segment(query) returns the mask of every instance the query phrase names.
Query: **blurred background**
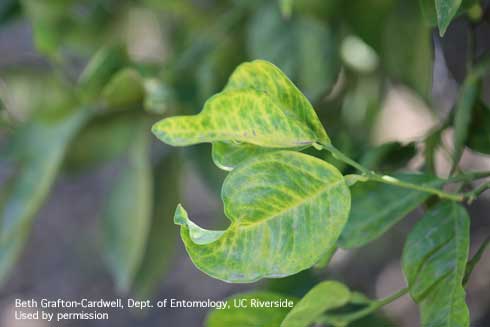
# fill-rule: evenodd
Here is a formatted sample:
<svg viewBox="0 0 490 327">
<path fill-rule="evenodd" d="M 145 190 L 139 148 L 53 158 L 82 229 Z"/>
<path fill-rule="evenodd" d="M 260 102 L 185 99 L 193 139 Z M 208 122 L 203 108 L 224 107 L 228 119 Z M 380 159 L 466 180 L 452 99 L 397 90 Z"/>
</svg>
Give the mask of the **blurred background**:
<svg viewBox="0 0 490 327">
<path fill-rule="evenodd" d="M 262 289 L 300 296 L 320 280 L 337 279 L 371 297 L 383 297 L 405 286 L 399 259 L 406 235 L 421 213 L 416 211 L 377 240 L 360 249 L 338 251 L 327 268 L 312 269 L 288 278 L 236 285 L 215 280 L 198 271 L 187 256 L 179 236 L 179 228 L 172 223 L 173 211 L 180 200 L 199 224 L 207 228 L 227 228 L 219 193 L 225 173 L 212 164 L 209 144 L 175 150 L 155 140 L 150 131 L 151 124 L 170 115 L 199 113 L 205 100 L 223 87 L 235 66 L 246 60 L 267 59 L 281 68 L 310 99 L 335 145 L 351 156 L 382 171 L 427 169 L 422 157 L 424 136 L 449 116 L 470 63 L 490 51 L 490 14 L 488 2 L 469 1 L 442 38 L 414 0 L 307 0 L 303 1 L 213 0 L 0 0 L 0 278 L 0 326 L 48 326 L 48 323 L 14 321 L 14 298 L 91 299 L 122 297 L 197 299 L 222 299 L 239 292 Z M 145 312 L 113 311 L 110 321 L 70 321 L 60 326 L 202 326 L 207 310 L 168 309 Z M 473 327 L 490 326 L 490 251 L 486 252 L 471 278 L 467 289 Z M 357 326 L 416 326 L 419 320 L 416 306 L 405 296 Z M 490 233 L 490 200 L 485 194 L 470 207 L 472 218 L 472 253 Z M 447 129 L 434 150 L 433 172 L 445 177 L 449 172 L 452 131 Z M 490 170 L 490 156 L 468 149 L 464 152 L 461 169 Z M 489 84 L 486 80 L 482 101 L 490 102 Z M 345 174 L 351 171 L 337 162 Z"/>
</svg>

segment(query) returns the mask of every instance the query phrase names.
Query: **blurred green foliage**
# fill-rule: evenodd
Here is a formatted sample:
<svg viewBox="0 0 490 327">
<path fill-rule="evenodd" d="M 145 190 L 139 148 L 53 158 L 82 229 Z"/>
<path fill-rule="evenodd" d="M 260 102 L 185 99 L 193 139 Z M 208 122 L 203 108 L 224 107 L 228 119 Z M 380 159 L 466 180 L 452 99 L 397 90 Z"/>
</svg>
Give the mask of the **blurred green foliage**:
<svg viewBox="0 0 490 327">
<path fill-rule="evenodd" d="M 0 279 L 6 280 L 29 237 L 33 220 L 46 199 L 59 174 L 84 172 L 109 164 L 118 167 L 118 175 L 101 214 L 101 232 L 104 240 L 102 253 L 120 291 L 132 291 L 141 296 L 150 294 L 167 269 L 174 249 L 177 231 L 171 224 L 171 216 L 179 196 L 178 188 L 183 160 L 191 162 L 211 189 L 218 194 L 224 175 L 211 164 L 209 146 L 199 146 L 180 151 L 161 146 L 153 148 L 149 125 L 164 116 L 198 113 L 206 99 L 223 88 L 229 76 L 240 62 L 256 59 L 269 60 L 285 72 L 309 99 L 337 147 L 373 170 L 394 171 L 402 169 L 420 152 L 425 154 L 423 171 L 435 173 L 434 158 L 441 143 L 442 131 L 455 126 L 455 148 L 452 167 L 456 170 L 465 146 L 481 153 L 490 154 L 490 110 L 481 93 L 481 81 L 488 73 L 488 65 L 469 65 L 469 73 L 456 106 L 441 127 L 424 140 L 410 144 L 390 143 L 375 147 L 369 141 L 389 90 L 393 86 L 402 86 L 432 108 L 432 76 L 434 59 L 433 26 L 438 26 L 441 34 L 451 34 L 450 22 L 454 19 L 466 20 L 469 9 L 472 24 L 480 24 L 489 5 L 473 0 L 394 0 L 334 1 L 314 0 L 297 1 L 225 0 L 201 1 L 179 0 L 5 0 L 0 3 L 0 31 L 18 23 L 29 24 L 32 32 L 32 42 L 40 55 L 37 62 L 19 60 L 16 66 L 0 66 L 0 130 L 7 143 L 0 151 L 2 165 L 11 165 L 13 172 L 0 188 Z M 361 246 L 346 233 L 363 233 L 362 245 L 382 234 L 409 212 L 427 200 L 427 196 L 396 193 L 389 185 L 354 185 L 353 215 L 341 239 L 345 247 Z M 330 158 L 344 174 L 351 172 L 346 166 Z M 379 210 L 401 196 L 405 201 Z M 282 311 L 271 319 L 281 320 L 288 313 Z M 221 325 L 212 323 L 218 314 L 209 317 L 209 325 Z M 369 219 L 356 226 L 370 210 Z M 373 191 L 378 195 L 378 202 L 372 200 Z M 419 151 L 422 144 L 426 144 L 425 151 Z"/>
</svg>

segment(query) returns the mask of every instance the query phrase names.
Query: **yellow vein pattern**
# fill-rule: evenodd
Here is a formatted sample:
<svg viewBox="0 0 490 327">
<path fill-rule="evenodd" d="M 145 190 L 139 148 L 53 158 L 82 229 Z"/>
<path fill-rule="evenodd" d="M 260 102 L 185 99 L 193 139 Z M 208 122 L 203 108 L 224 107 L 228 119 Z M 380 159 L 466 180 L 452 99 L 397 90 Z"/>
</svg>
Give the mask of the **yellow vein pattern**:
<svg viewBox="0 0 490 327">
<path fill-rule="evenodd" d="M 241 90 L 254 90 L 267 93 L 270 98 L 278 105 L 288 118 L 300 122 L 315 134 L 317 143 L 331 143 L 325 131 L 314 110 L 308 100 L 301 92 L 281 70 L 271 63 L 263 60 L 256 60 L 251 62 L 241 64 L 231 75 L 224 91 Z M 218 167 L 227 170 L 231 170 L 245 160 L 258 154 L 277 150 L 275 147 L 267 148 L 255 146 L 249 142 L 242 144 L 219 142 L 213 143 L 213 160 Z M 295 148 L 296 151 L 312 144 L 310 143 Z"/>
<path fill-rule="evenodd" d="M 175 222 L 181 226 L 181 235 L 191 259 L 198 268 L 212 277 L 231 282 L 251 282 L 264 277 L 280 277 L 290 275 L 310 267 L 317 262 L 325 251 L 334 245 L 347 220 L 350 207 L 350 192 L 340 172 L 328 163 L 313 157 L 293 151 L 276 151 L 257 156 L 240 165 L 228 175 L 223 186 L 222 195 L 226 215 L 231 223 L 227 231 L 209 231 L 201 228 L 190 221 L 184 209 L 179 206 L 175 216 Z"/>
</svg>

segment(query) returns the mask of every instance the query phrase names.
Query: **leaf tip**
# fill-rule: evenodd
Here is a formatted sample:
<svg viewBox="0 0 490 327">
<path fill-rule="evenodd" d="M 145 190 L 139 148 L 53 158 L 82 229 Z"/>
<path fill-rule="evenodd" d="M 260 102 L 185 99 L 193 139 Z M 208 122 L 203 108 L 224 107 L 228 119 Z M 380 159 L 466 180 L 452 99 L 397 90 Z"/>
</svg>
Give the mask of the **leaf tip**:
<svg viewBox="0 0 490 327">
<path fill-rule="evenodd" d="M 174 215 L 174 223 L 181 226 L 183 225 L 187 225 L 188 219 L 189 219 L 188 216 L 187 212 L 179 202 Z"/>
</svg>

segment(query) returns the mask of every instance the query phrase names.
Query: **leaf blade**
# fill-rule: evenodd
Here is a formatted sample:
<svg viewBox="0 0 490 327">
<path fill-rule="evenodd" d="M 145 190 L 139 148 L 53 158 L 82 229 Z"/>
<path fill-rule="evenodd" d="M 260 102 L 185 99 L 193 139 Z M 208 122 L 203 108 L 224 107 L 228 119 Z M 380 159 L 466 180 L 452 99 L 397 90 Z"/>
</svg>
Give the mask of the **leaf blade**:
<svg viewBox="0 0 490 327">
<path fill-rule="evenodd" d="M 232 282 L 250 282 L 261 278 L 286 276 L 308 268 L 318 261 L 328 248 L 333 246 L 346 220 L 350 204 L 350 194 L 341 174 L 332 166 L 318 159 L 299 153 L 288 151 L 278 151 L 259 156 L 246 162 L 230 173 L 224 183 L 222 193 L 226 216 L 230 219 L 232 225 L 225 231 L 210 231 L 202 229 L 190 221 L 184 209 L 180 207 L 176 210 L 175 223 L 181 225 L 181 235 L 189 255 L 197 268 L 215 278 Z"/>
<path fill-rule="evenodd" d="M 348 249 L 362 246 L 379 237 L 385 232 L 409 213 L 429 198 L 429 194 L 422 192 L 412 190 L 402 189 L 395 186 L 373 182 L 367 182 L 365 183 L 357 183 L 351 188 L 352 196 L 352 206 L 349 219 L 339 239 L 338 243 L 340 247 Z M 393 175 L 400 180 L 415 183 L 423 183 L 433 187 L 442 185 L 442 182 L 436 178 L 426 175 L 403 173 Z"/>
<path fill-rule="evenodd" d="M 115 279 L 117 288 L 123 292 L 129 290 L 139 269 L 144 252 L 148 235 L 151 218 L 152 196 L 152 185 L 151 166 L 149 160 L 149 139 L 146 131 L 147 123 L 141 119 L 135 139 L 129 144 L 127 165 L 123 170 L 115 183 L 102 212 L 102 230 L 104 243 L 103 252 L 108 265 Z"/>
<path fill-rule="evenodd" d="M 281 323 L 281 327 L 297 327 L 308 326 L 318 318 L 325 311 L 341 307 L 348 303 L 351 297 L 351 291 L 344 285 L 334 281 L 326 281 L 318 284 L 307 293 L 292 309 Z"/>
<path fill-rule="evenodd" d="M 462 285 L 469 249 L 469 217 L 464 208 L 455 203 L 443 202 L 430 209 L 426 214 L 416 225 L 407 238 L 403 252 L 402 261 L 403 271 L 408 282 L 411 296 L 420 305 L 422 325 L 450 326 L 469 326 L 469 313 L 465 301 L 465 293 Z"/>
</svg>

